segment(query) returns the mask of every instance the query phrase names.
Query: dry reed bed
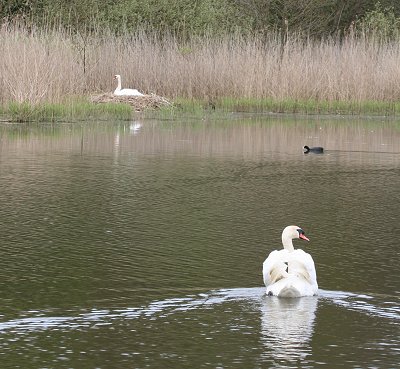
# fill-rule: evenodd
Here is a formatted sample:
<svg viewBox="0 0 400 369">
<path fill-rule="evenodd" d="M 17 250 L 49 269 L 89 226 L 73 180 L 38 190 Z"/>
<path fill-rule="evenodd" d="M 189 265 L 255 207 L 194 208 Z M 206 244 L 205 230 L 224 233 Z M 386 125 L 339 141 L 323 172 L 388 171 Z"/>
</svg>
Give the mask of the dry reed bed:
<svg viewBox="0 0 400 369">
<path fill-rule="evenodd" d="M 111 35 L 94 35 L 89 38 L 70 35 L 62 31 L 47 31 L 2 25 L 0 34 L 0 103 L 11 101 L 35 103 L 42 102 L 61 102 L 69 96 L 112 92 L 115 87 L 112 77 L 117 73 L 122 75 L 123 86 L 137 88 L 147 94 L 153 93 L 160 96 L 194 98 L 244 97 L 257 99 L 268 97 L 280 100 L 291 99 L 329 101 L 363 101 L 368 100 L 395 101 L 400 99 L 400 43 L 381 44 L 361 39 L 350 38 L 341 43 L 333 41 L 304 42 L 295 38 L 282 45 L 277 36 L 272 34 L 270 40 L 248 39 L 234 36 L 217 39 L 204 38 L 200 40 L 193 40 L 183 45 L 173 37 L 167 36 L 162 39 L 143 33 L 116 37 Z"/>
</svg>

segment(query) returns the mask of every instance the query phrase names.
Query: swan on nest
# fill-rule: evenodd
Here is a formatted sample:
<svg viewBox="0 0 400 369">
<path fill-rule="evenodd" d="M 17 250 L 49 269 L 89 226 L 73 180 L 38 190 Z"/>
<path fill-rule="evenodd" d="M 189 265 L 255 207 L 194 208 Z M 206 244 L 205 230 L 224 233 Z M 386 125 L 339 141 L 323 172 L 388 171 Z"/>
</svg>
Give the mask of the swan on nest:
<svg viewBox="0 0 400 369">
<path fill-rule="evenodd" d="M 114 92 L 114 95 L 119 96 L 146 96 L 140 92 L 136 89 L 131 89 L 127 88 L 123 89 L 121 87 L 121 76 L 119 75 L 115 75 L 114 78 L 115 79 L 117 80 L 117 87 Z"/>
</svg>

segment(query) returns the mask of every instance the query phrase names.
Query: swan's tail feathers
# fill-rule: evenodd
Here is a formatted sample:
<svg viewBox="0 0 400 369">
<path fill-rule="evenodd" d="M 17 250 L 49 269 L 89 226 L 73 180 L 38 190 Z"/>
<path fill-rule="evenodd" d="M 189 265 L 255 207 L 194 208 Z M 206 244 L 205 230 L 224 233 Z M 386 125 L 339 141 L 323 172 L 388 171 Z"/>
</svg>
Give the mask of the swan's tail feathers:
<svg viewBox="0 0 400 369">
<path fill-rule="evenodd" d="M 302 295 L 298 289 L 293 286 L 289 286 L 285 287 L 279 292 L 278 297 L 283 297 L 294 298 L 301 297 Z"/>
<path fill-rule="evenodd" d="M 304 278 L 291 275 L 288 276 L 290 277 L 282 279 L 277 282 L 273 284 L 268 285 L 266 292 L 268 296 L 287 297 L 296 298 L 296 297 L 317 295 L 318 291 L 318 287 L 316 283 L 315 284 L 311 284 L 305 281 Z"/>
<path fill-rule="evenodd" d="M 303 296 L 303 295 L 295 286 L 291 285 L 284 286 L 280 286 L 280 288 L 275 288 L 278 286 L 274 285 L 276 286 L 268 286 L 266 293 L 269 296 L 274 296 L 288 298 L 295 298 Z"/>
</svg>

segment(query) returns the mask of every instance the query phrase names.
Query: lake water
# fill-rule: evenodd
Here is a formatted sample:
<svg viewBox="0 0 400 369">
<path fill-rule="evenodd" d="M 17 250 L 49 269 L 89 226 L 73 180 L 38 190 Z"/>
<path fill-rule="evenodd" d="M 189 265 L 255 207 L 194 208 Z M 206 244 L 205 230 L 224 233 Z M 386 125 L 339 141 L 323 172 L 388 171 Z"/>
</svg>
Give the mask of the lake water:
<svg viewBox="0 0 400 369">
<path fill-rule="evenodd" d="M 392 121 L 378 120 L 350 120 L 343 118 L 281 118 L 275 116 L 233 115 L 221 119 L 153 121 L 48 125 L 0 125 L 0 368 L 155 368 L 400 368 L 400 279 L 399 275 L 400 193 L 400 124 Z M 282 299 L 265 296 L 261 273 L 263 261 L 271 250 L 281 248 L 281 233 L 285 225 L 300 225 L 310 239 L 309 244 L 298 240 L 295 245 L 311 253 L 315 261 L 320 292 L 318 298 Z M 302 154 L 304 144 L 325 146 L 324 155 Z"/>
</svg>

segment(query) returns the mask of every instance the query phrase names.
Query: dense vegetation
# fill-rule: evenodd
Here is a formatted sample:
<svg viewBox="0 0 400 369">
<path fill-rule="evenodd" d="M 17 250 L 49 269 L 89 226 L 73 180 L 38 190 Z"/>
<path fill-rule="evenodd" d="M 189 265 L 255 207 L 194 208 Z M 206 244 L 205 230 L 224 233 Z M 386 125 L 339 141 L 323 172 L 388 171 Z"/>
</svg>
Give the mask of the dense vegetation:
<svg viewBox="0 0 400 369">
<path fill-rule="evenodd" d="M 112 78 L 115 73 L 123 75 L 123 85 L 138 88 L 146 93 L 152 93 L 183 101 L 197 100 L 206 106 L 214 106 L 242 110 L 251 107 L 264 111 L 399 114 L 400 87 L 400 1 L 299 0 L 69 0 L 3 0 L 0 4 L 0 113 L 12 116 L 14 120 L 34 119 L 55 120 L 64 115 L 85 117 L 85 111 L 91 116 L 119 114 L 126 117 L 128 110 L 110 106 L 94 109 L 83 97 L 100 92 L 110 92 L 115 88 Z"/>
<path fill-rule="evenodd" d="M 125 33 L 126 31 L 147 30 L 172 33 L 181 37 L 187 37 L 193 35 L 219 35 L 234 32 L 242 34 L 266 34 L 271 31 L 303 33 L 309 36 L 324 37 L 344 34 L 357 23 L 369 17 L 369 25 L 396 29 L 399 23 L 395 20 L 400 16 L 400 2 L 396 0 L 349 0 L 151 0 L 3 0 L 0 4 L 0 20 L 5 21 L 23 19 L 36 24 L 60 23 L 64 26 L 76 29 L 99 27 L 112 29 L 117 33 Z M 385 19 L 374 16 L 373 12 L 378 10 L 379 14 L 386 14 Z"/>
</svg>

